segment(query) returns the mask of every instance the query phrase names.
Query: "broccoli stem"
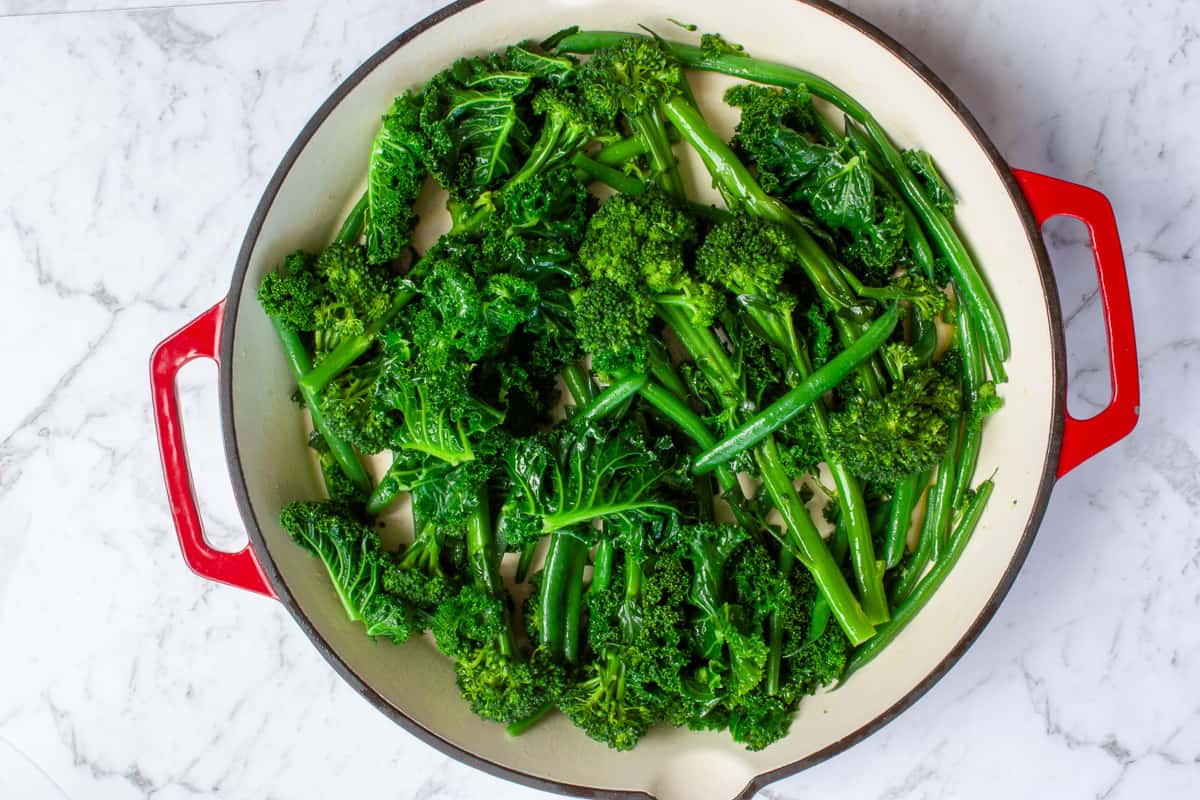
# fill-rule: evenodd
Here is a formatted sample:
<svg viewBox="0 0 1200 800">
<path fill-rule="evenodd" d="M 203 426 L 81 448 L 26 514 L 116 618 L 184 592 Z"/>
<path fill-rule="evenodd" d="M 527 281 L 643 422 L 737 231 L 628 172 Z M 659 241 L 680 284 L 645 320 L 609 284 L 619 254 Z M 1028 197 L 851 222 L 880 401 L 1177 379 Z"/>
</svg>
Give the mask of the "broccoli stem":
<svg viewBox="0 0 1200 800">
<path fill-rule="evenodd" d="M 506 592 L 499 571 L 499 559 L 491 521 L 487 488 L 483 487 L 478 492 L 476 507 L 467 521 L 466 530 L 467 555 L 473 581 L 477 587 L 498 598 L 506 599 Z M 508 621 L 506 612 L 506 621 L 497 644 L 502 655 L 511 658 L 516 657 L 519 653 L 514 633 Z"/>
<path fill-rule="evenodd" d="M 956 421 L 947 450 L 939 466 L 935 482 L 929 492 L 925 517 L 916 549 L 902 569 L 891 591 L 892 606 L 898 606 L 911 593 L 931 560 L 937 561 L 945 544 L 938 545 L 938 539 L 946 537 L 952 510 L 950 502 L 953 493 L 959 447 L 959 426 Z"/>
<path fill-rule="evenodd" d="M 852 654 L 841 681 L 868 663 L 892 642 L 933 596 L 960 558 L 977 526 L 994 487 L 990 479 L 981 483 L 954 529 L 949 548 L 945 555 L 917 585 L 908 597 L 895 608 L 891 620 L 879 628 L 875 637 Z"/>
<path fill-rule="evenodd" d="M 659 383 L 677 397 L 685 400 L 689 395 L 689 391 L 678 372 L 670 360 L 664 346 L 655 340 L 649 349 L 648 358 L 648 365 L 650 373 Z"/>
<path fill-rule="evenodd" d="M 418 294 L 415 290 L 399 290 L 395 296 L 392 303 L 380 317 L 366 327 L 362 334 L 344 339 L 338 346 L 324 357 L 320 364 L 306 374 L 300 381 L 302 391 L 308 390 L 316 394 L 367 352 L 375 341 L 379 331 L 388 325 Z M 419 260 L 413 267 L 413 272 L 421 265 Z"/>
<path fill-rule="evenodd" d="M 797 385 L 765 409 L 743 423 L 733 432 L 698 457 L 693 467 L 694 473 L 703 474 L 737 456 L 780 428 L 835 387 L 885 343 L 899 320 L 899 309 L 895 304 L 874 322 L 867 332 L 822 367 L 804 377 Z"/>
<path fill-rule="evenodd" d="M 716 438 L 707 428 L 704 422 L 688 405 L 682 398 L 657 383 L 649 382 L 640 390 L 641 396 L 665 416 L 679 427 L 682 432 L 703 448 L 711 448 L 716 442 Z M 714 467 L 716 480 L 723 492 L 735 498 L 741 498 L 741 489 L 736 475 L 726 463 Z"/>
<path fill-rule="evenodd" d="M 847 530 L 852 568 L 858 587 L 864 613 L 871 624 L 879 624 L 888 620 L 889 612 L 887 598 L 883 583 L 883 572 L 876 560 L 870 522 L 860 483 L 841 462 L 827 461 L 838 495 L 839 505 Z"/>
<path fill-rule="evenodd" d="M 948 545 L 950 519 L 953 509 L 953 501 L 962 434 L 962 420 L 955 420 L 952 424 L 952 433 L 949 445 L 938 469 L 938 478 L 934 488 L 933 502 L 935 513 L 933 523 L 930 557 L 936 562 L 940 560 Z"/>
<path fill-rule="evenodd" d="M 563 381 L 572 397 L 575 405 L 581 408 L 594 398 L 594 384 L 589 372 L 577 364 L 572 364 L 563 368 L 560 373 Z"/>
<path fill-rule="evenodd" d="M 319 406 L 315 392 L 306 389 L 302 379 L 311 369 L 311 360 L 299 334 L 275 317 L 270 317 L 272 324 L 280 340 L 289 366 L 298 383 L 301 395 L 309 411 L 314 429 L 323 437 L 332 455 L 346 476 L 358 487 L 365 492 L 371 491 L 373 483 L 352 447 L 333 433 L 329 428 L 324 415 Z"/>
<path fill-rule="evenodd" d="M 573 662 L 577 659 L 582 615 L 582 584 L 583 566 L 586 562 L 587 546 L 572 532 L 565 529 L 551 533 L 541 585 L 540 622 L 542 645 L 550 655 Z"/>
<path fill-rule="evenodd" d="M 562 638 L 564 659 L 571 664 L 579 664 L 583 632 L 583 608 L 584 570 L 587 563 L 588 549 L 586 544 L 571 533 L 564 532 L 556 535 L 568 536 L 569 540 L 566 544 L 570 557 L 565 578 L 566 584 L 564 595 L 565 610 L 564 629 Z"/>
<path fill-rule="evenodd" d="M 651 109 L 640 114 L 629 115 L 630 127 L 646 149 L 650 164 L 660 188 L 673 197 L 684 198 L 685 194 L 684 186 L 678 168 L 678 162 L 671 148 L 671 144 L 664 121 L 656 109 Z"/>
<path fill-rule="evenodd" d="M 769 437 L 757 447 L 757 462 L 769 496 L 783 518 L 789 535 L 788 542 L 795 549 L 797 557 L 811 572 L 815 581 L 829 603 L 831 611 L 852 643 L 857 644 L 867 640 L 874 634 L 874 628 L 829 552 L 798 494 L 782 467 L 774 440 Z"/>
<path fill-rule="evenodd" d="M 771 615 L 768 625 L 769 645 L 766 673 L 766 690 L 769 695 L 778 695 L 781 687 L 781 676 L 784 623 L 781 609 L 776 609 Z M 777 560 L 780 574 L 790 582 L 792 570 L 794 566 L 794 555 L 788 547 L 782 547 Z"/>
<path fill-rule="evenodd" d="M 903 558 L 907 536 L 911 523 L 912 513 L 928 481 L 928 471 L 920 471 L 905 478 L 895 489 L 884 539 L 884 559 L 887 570 L 897 566 Z"/>
<path fill-rule="evenodd" d="M 628 400 L 645 386 L 649 380 L 647 375 L 634 373 L 620 377 L 588 402 L 579 407 L 572 419 L 574 421 L 588 421 L 602 419 L 611 414 L 618 409 Z"/>
<path fill-rule="evenodd" d="M 603 147 L 592 155 L 593 159 L 600 164 L 611 167 L 618 167 L 647 152 L 645 144 L 638 136 L 630 136 L 607 145 Z"/>
<path fill-rule="evenodd" d="M 524 582 L 532 565 L 536 552 L 538 541 L 533 541 L 523 547 L 520 554 L 514 577 L 517 582 Z"/>
<path fill-rule="evenodd" d="M 982 443 L 982 428 L 979 409 L 981 388 L 986 381 L 984 361 L 975 321 L 965 308 L 960 308 L 956 332 L 962 356 L 964 387 L 966 391 L 967 414 L 961 449 L 956 470 L 955 487 L 951 504 L 953 508 L 957 508 L 968 490 L 970 481 L 975 472 Z"/>
<path fill-rule="evenodd" d="M 821 638 L 827 626 L 830 615 L 830 608 L 826 597 L 818 591 L 817 596 L 813 602 L 810 614 L 810 624 L 803 645 L 810 644 Z M 848 538 L 845 526 L 839 521 L 832 534 L 829 547 L 831 555 L 836 563 L 840 566 L 844 562 L 848 548 Z"/>
<path fill-rule="evenodd" d="M 601 593 L 607 590 L 611 583 L 616 553 L 616 549 L 611 539 L 607 538 L 601 538 L 598 543 L 593 561 L 593 573 L 589 592 Z"/>
<path fill-rule="evenodd" d="M 575 167 L 578 175 L 582 175 L 584 179 L 602 183 L 619 192 L 630 195 L 641 195 L 645 190 L 645 186 L 642 181 L 630 176 L 619 170 L 600 163 L 581 153 L 577 153 L 572 159 L 572 163 Z"/>
<path fill-rule="evenodd" d="M 369 203 L 369 194 L 365 190 L 363 194 L 349 213 L 334 240 L 334 244 L 356 244 L 361 237 L 365 226 Z"/>
<path fill-rule="evenodd" d="M 511 737 L 517 737 L 522 735 L 529 730 L 557 707 L 553 700 L 544 703 L 532 714 L 522 719 L 510 723 L 506 728 L 506 734 Z"/>
</svg>

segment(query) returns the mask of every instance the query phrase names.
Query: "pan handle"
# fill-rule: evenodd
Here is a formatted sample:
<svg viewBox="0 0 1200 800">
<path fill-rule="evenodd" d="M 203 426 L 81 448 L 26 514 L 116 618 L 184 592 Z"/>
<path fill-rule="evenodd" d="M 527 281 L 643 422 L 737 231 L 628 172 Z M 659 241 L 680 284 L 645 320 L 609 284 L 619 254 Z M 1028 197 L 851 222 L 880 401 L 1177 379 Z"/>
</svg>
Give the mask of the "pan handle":
<svg viewBox="0 0 1200 800">
<path fill-rule="evenodd" d="M 1039 227 L 1050 218 L 1063 215 L 1080 219 L 1089 230 L 1096 268 L 1105 325 L 1112 395 L 1109 406 L 1087 420 L 1066 415 L 1057 476 L 1061 477 L 1084 461 L 1128 435 L 1135 427 L 1139 414 L 1139 378 L 1131 300 L 1123 253 L 1111 204 L 1104 195 L 1093 189 L 1040 174 L 1021 170 L 1013 171 Z"/>
<path fill-rule="evenodd" d="M 185 562 L 199 576 L 272 597 L 277 598 L 249 544 L 238 552 L 225 552 L 214 549 L 205 540 L 186 455 L 175 379 L 182 366 L 198 358 L 207 358 L 219 363 L 219 339 L 225 304 L 224 299 L 163 340 L 155 349 L 149 362 L 154 415 L 165 482 L 173 520 Z"/>
</svg>

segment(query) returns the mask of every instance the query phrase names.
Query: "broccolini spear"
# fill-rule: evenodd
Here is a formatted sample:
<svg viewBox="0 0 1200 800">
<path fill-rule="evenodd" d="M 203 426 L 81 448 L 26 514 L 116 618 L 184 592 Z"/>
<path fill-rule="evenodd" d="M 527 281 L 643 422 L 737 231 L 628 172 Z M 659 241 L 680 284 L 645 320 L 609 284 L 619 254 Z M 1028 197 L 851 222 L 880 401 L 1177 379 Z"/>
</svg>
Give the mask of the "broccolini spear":
<svg viewBox="0 0 1200 800">
<path fill-rule="evenodd" d="M 463 588 L 455 598 L 439 607 L 433 621 L 433 628 L 440 650 L 455 658 L 455 670 L 460 693 L 474 712 L 482 718 L 504 723 L 521 721 L 540 713 L 562 690 L 564 675 L 560 666 L 537 651 L 527 657 L 520 649 L 512 626 L 508 595 L 499 573 L 499 555 L 491 522 L 486 490 L 481 490 L 467 524 L 467 566 L 472 582 Z"/>
</svg>

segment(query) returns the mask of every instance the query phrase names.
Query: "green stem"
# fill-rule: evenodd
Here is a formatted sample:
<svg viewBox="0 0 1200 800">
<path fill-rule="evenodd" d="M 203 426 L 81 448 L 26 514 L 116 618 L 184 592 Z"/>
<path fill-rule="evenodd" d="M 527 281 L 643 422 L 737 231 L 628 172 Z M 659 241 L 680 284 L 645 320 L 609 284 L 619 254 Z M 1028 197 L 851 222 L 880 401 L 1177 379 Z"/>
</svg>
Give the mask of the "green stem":
<svg viewBox="0 0 1200 800">
<path fill-rule="evenodd" d="M 702 448 L 711 448 L 716 442 L 716 438 L 707 428 L 702 418 L 680 397 L 657 383 L 649 382 L 640 391 L 641 396 L 677 426 L 686 435 L 694 441 Z M 741 489 L 735 473 L 726 464 L 715 466 L 715 476 L 722 491 L 733 498 L 741 498 Z"/>
<path fill-rule="evenodd" d="M 883 583 L 883 572 L 876 560 L 870 522 L 862 492 L 860 483 L 842 463 L 834 461 L 828 463 L 838 495 L 839 507 L 846 526 L 852 570 L 857 583 L 864 613 L 868 621 L 875 625 L 885 622 L 889 616 L 887 597 Z"/>
<path fill-rule="evenodd" d="M 611 538 L 601 538 L 598 543 L 593 563 L 593 573 L 589 592 L 601 593 L 607 590 L 610 586 L 615 562 L 616 548 Z"/>
<path fill-rule="evenodd" d="M 919 471 L 903 479 L 896 487 L 884 539 L 884 559 L 887 570 L 897 566 L 903 558 L 907 537 L 911 524 L 912 513 L 928 481 L 928 471 Z"/>
<path fill-rule="evenodd" d="M 960 505 L 969 487 L 971 479 L 976 469 L 982 444 L 982 421 L 978 407 L 981 401 L 980 391 L 986 380 L 984 360 L 975 321 L 965 308 L 960 308 L 956 329 L 960 349 L 962 353 L 963 378 L 967 404 L 967 418 L 961 450 L 956 469 L 955 488 L 951 504 L 954 509 Z"/>
<path fill-rule="evenodd" d="M 511 737 L 517 737 L 525 733 L 556 708 L 556 703 L 553 701 L 547 701 L 537 709 L 534 713 L 529 716 L 511 723 L 506 728 L 507 735 Z"/>
<path fill-rule="evenodd" d="M 506 599 L 506 592 L 499 570 L 499 559 L 490 514 L 488 493 L 485 486 L 479 490 L 476 505 L 466 524 L 466 537 L 468 561 L 474 584 L 494 597 Z M 506 612 L 506 619 L 498 643 L 499 650 L 505 657 L 515 657 L 519 652 L 511 626 L 508 622 Z"/>
<path fill-rule="evenodd" d="M 958 422 L 956 419 L 950 443 L 939 467 L 933 487 L 929 491 L 927 506 L 917 547 L 901 570 L 898 578 L 892 589 L 891 598 L 893 606 L 900 604 L 914 589 L 930 561 L 937 561 L 945 545 L 938 542 L 946 537 L 952 509 L 950 503 L 953 493 L 956 460 L 958 452 Z"/>
<path fill-rule="evenodd" d="M 413 290 L 402 290 L 397 292 L 392 303 L 382 316 L 369 325 L 362 334 L 344 339 L 338 346 L 324 357 L 320 364 L 305 375 L 300 381 L 301 389 L 317 393 L 370 349 L 380 330 L 387 326 L 418 294 Z M 421 264 L 418 262 L 414 269 Z"/>
<path fill-rule="evenodd" d="M 835 387 L 885 343 L 899 320 L 899 308 L 894 304 L 864 334 L 822 367 L 808 375 L 797 385 L 765 409 L 739 426 L 736 430 L 700 455 L 693 468 L 696 473 L 703 474 L 737 456 L 780 428 Z"/>
<path fill-rule="evenodd" d="M 664 387 L 681 399 L 687 399 L 689 391 L 675 367 L 671 362 L 664 346 L 655 340 L 649 348 L 648 363 L 650 374 Z"/>
<path fill-rule="evenodd" d="M 576 406 L 583 407 L 594 398 L 594 386 L 590 373 L 578 364 L 572 364 L 563 368 L 560 374 Z"/>
<path fill-rule="evenodd" d="M 857 644 L 867 640 L 874 634 L 874 628 L 829 552 L 793 485 L 782 468 L 774 440 L 769 437 L 757 447 L 758 465 L 768 494 L 783 518 L 789 535 L 788 541 L 796 550 L 796 555 L 809 570 L 821 591 L 827 598 L 832 612 L 852 643 Z"/>
<path fill-rule="evenodd" d="M 724 404 L 736 404 L 740 402 L 740 392 L 738 388 L 738 376 L 731 363 L 728 354 L 710 330 L 693 324 L 688 312 L 671 305 L 660 303 L 657 307 L 658 314 L 675 333 L 692 357 L 696 366 L 722 398 Z"/>
<path fill-rule="evenodd" d="M 635 196 L 644 193 L 645 185 L 642 181 L 630 176 L 619 170 L 600 163 L 578 152 L 571 160 L 577 171 L 577 175 L 582 174 L 585 179 L 602 183 L 621 193 Z"/>
<path fill-rule="evenodd" d="M 303 378 L 311 369 L 311 360 L 298 332 L 287 326 L 275 317 L 270 317 L 281 343 L 290 369 L 299 386 L 301 395 L 309 411 L 314 429 L 323 437 L 333 456 L 345 474 L 354 484 L 365 492 L 372 491 L 371 479 L 351 446 L 331 431 L 317 401 L 316 393 L 304 387 Z"/>
<path fill-rule="evenodd" d="M 353 244 L 358 242 L 362 235 L 365 226 L 369 203 L 369 194 L 365 191 L 347 216 L 334 240 L 335 244 Z"/>
<path fill-rule="evenodd" d="M 638 136 L 631 136 L 619 140 L 603 147 L 592 155 L 592 159 L 603 165 L 611 167 L 617 167 L 647 152 L 644 142 Z"/>
<path fill-rule="evenodd" d="M 536 540 L 525 545 L 521 550 L 515 572 L 515 580 L 518 582 L 524 582 L 535 558 L 538 541 Z"/>
<path fill-rule="evenodd" d="M 953 501 L 962 434 L 962 420 L 955 420 L 952 424 L 952 433 L 947 450 L 938 469 L 938 478 L 934 488 L 934 507 L 936 514 L 934 522 L 931 557 L 935 562 L 939 561 L 947 548 L 951 515 L 953 510 Z"/>
<path fill-rule="evenodd" d="M 782 653 L 784 629 L 784 623 L 782 611 L 778 609 L 772 613 L 769 622 L 769 645 L 767 666 L 766 689 L 768 694 L 774 696 L 779 694 L 781 686 Z M 779 573 L 790 582 L 792 570 L 794 565 L 794 555 L 789 548 L 783 547 L 780 551 L 778 558 Z"/>
<path fill-rule="evenodd" d="M 842 680 L 865 665 L 886 648 L 915 617 L 934 595 L 961 556 L 979 522 L 994 487 L 992 480 L 982 482 L 955 528 L 947 553 L 919 583 L 909 596 L 895 608 L 891 620 L 879 628 L 875 637 L 854 652 L 843 675 Z"/>
<path fill-rule="evenodd" d="M 550 537 L 540 586 L 541 596 L 538 610 L 540 615 L 539 625 L 541 636 L 541 645 L 550 655 L 561 658 L 563 651 L 563 639 L 565 632 L 565 606 L 562 595 L 565 588 L 565 576 L 569 568 L 570 555 L 562 548 L 563 536 L 555 534 Z"/>
<path fill-rule="evenodd" d="M 563 638 L 563 656 L 568 664 L 578 664 L 582 647 L 583 625 L 583 615 L 584 570 L 587 562 L 588 549 L 585 543 L 568 531 L 561 534 L 569 539 L 566 544 L 570 558 L 566 578 L 567 584 L 564 592 L 565 614 Z"/>
<path fill-rule="evenodd" d="M 582 406 L 578 410 L 572 417 L 572 421 L 588 421 L 602 419 L 619 409 L 622 405 L 645 386 L 650 378 L 644 374 L 630 374 L 620 378 L 608 386 L 591 400 Z"/>
<path fill-rule="evenodd" d="M 686 196 L 676 157 L 671 149 L 671 145 L 664 122 L 655 109 L 629 117 L 630 126 L 634 133 L 644 144 L 653 171 L 661 188 L 670 196 L 681 199 Z"/>
</svg>

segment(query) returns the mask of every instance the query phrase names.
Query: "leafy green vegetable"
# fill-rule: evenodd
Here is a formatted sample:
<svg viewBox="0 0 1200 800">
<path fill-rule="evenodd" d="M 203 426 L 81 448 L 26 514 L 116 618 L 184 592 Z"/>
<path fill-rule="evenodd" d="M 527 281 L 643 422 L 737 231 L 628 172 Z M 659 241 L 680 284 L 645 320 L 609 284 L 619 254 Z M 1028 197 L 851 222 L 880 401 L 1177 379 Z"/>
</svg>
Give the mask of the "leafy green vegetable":
<svg viewBox="0 0 1200 800">
<path fill-rule="evenodd" d="M 309 440 L 329 499 L 287 504 L 279 521 L 318 560 L 348 618 L 396 645 L 426 630 L 453 665 L 459 692 L 472 712 L 517 736 L 557 709 L 594 741 L 628 751 L 656 724 L 722 731 L 754 751 L 785 737 L 804 698 L 867 662 L 907 624 L 937 588 L 981 516 L 992 482 L 971 490 L 988 418 L 999 408 L 1007 341 L 1002 318 L 949 219 L 955 198 L 928 153 L 898 151 L 864 107 L 816 75 L 754 59 L 715 33 L 689 46 L 645 36 L 571 30 L 458 61 L 396 98 L 384 115 L 366 162 L 367 189 L 325 250 L 290 254 L 258 289 L 314 427 Z M 777 86 L 737 85 L 724 98 L 741 112 L 732 143 L 710 127 L 686 79 L 689 67 L 719 70 Z M 419 221 L 413 209 L 429 177 L 446 193 L 451 228 L 423 253 L 410 252 Z M 675 150 L 694 150 L 726 207 L 702 205 L 689 195 Z M 386 552 L 376 529 L 383 514 L 410 520 L 412 534 Z M 842 134 L 811 98 L 830 100 L 848 115 Z M 360 457 L 387 451 L 392 465 L 373 477 Z M 904 552 L 912 524 L 922 530 L 914 553 Z M 937 466 L 928 504 L 919 500 Z"/>
</svg>

